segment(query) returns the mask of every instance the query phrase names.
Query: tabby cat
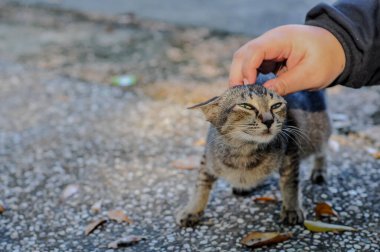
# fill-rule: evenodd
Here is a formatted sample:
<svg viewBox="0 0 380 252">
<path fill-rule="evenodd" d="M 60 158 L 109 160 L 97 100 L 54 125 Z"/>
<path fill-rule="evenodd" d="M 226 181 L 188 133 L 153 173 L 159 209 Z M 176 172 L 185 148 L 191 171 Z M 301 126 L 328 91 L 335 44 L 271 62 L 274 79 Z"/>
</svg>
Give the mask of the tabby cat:
<svg viewBox="0 0 380 252">
<path fill-rule="evenodd" d="M 261 182 L 273 172 L 278 170 L 280 174 L 280 186 L 282 197 L 281 221 L 290 224 L 300 223 L 304 220 L 299 187 L 299 171 L 300 161 L 310 155 L 314 155 L 314 166 L 312 171 L 311 180 L 315 183 L 321 183 L 325 181 L 326 173 L 325 148 L 331 132 L 323 91 L 309 92 L 305 91 L 282 97 L 261 85 L 270 77 L 266 76 L 259 76 L 257 83 L 252 85 L 243 85 L 230 88 L 220 96 L 194 106 L 189 109 L 200 109 L 211 124 L 209 130 L 206 145 L 194 191 L 186 206 L 177 213 L 176 222 L 182 226 L 192 226 L 198 222 L 204 211 L 214 182 L 219 178 L 223 178 L 233 186 L 235 192 L 242 192 L 249 191 Z"/>
</svg>

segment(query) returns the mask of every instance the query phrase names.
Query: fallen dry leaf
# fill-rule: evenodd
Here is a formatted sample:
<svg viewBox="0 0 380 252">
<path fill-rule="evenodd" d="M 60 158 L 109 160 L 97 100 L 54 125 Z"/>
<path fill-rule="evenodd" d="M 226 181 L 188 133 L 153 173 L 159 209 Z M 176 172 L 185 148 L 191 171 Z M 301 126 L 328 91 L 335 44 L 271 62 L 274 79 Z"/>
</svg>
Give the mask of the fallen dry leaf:
<svg viewBox="0 0 380 252">
<path fill-rule="evenodd" d="M 194 144 L 194 146 L 205 146 L 206 142 L 207 141 L 203 138 L 201 138 L 197 140 Z"/>
<path fill-rule="evenodd" d="M 107 221 L 104 219 L 100 219 L 95 221 L 94 221 L 89 224 L 85 227 L 85 234 L 86 236 L 93 232 L 96 228 L 105 223 Z"/>
<path fill-rule="evenodd" d="M 248 234 L 240 241 L 243 245 L 248 246 L 252 248 L 257 248 L 265 246 L 279 243 L 287 240 L 291 238 L 292 237 L 292 233 L 288 233 L 268 232 L 259 232 L 253 231 Z"/>
<path fill-rule="evenodd" d="M 380 159 L 380 151 L 376 151 L 378 152 L 374 152 L 372 155 L 374 158 L 379 159 Z"/>
<path fill-rule="evenodd" d="M 172 162 L 172 166 L 177 169 L 184 170 L 191 170 L 196 168 L 199 166 L 200 158 L 197 156 L 190 156 L 185 159 L 182 159 L 176 160 Z"/>
<path fill-rule="evenodd" d="M 201 225 L 206 226 L 211 226 L 215 224 L 213 220 L 208 219 L 208 220 L 203 221 L 199 224 Z"/>
<path fill-rule="evenodd" d="M 60 199 L 63 201 L 71 197 L 79 192 L 79 185 L 77 184 L 70 184 L 65 187 L 60 196 Z"/>
<path fill-rule="evenodd" d="M 135 244 L 142 240 L 146 240 L 146 237 L 142 236 L 132 235 L 128 235 L 130 236 L 127 236 L 112 242 L 108 244 L 108 248 L 110 248 L 117 249 L 115 248 L 130 246 Z"/>
<path fill-rule="evenodd" d="M 257 197 L 253 199 L 254 202 L 263 203 L 273 203 L 277 202 L 277 199 L 272 197 Z"/>
<path fill-rule="evenodd" d="M 132 224 L 132 222 L 124 212 L 123 210 L 117 209 L 116 210 L 112 210 L 108 211 L 108 217 L 112 220 L 114 220 L 120 223 L 122 222 L 126 222 L 130 224 Z"/>
<path fill-rule="evenodd" d="M 103 200 L 98 200 L 100 201 L 95 202 L 91 207 L 90 211 L 93 213 L 99 213 L 101 211 L 102 201 Z"/>
<path fill-rule="evenodd" d="M 320 202 L 319 204 L 318 202 L 315 208 L 315 212 L 318 219 L 319 218 L 323 216 L 332 216 L 339 217 L 336 211 L 328 204 L 324 202 Z"/>
<path fill-rule="evenodd" d="M 0 205 L 0 214 L 1 214 L 5 211 L 5 207 L 1 204 Z"/>
<path fill-rule="evenodd" d="M 349 231 L 357 231 L 357 230 L 353 228 L 348 226 L 331 224 L 318 221 L 311 221 L 305 220 L 304 222 L 304 226 L 309 230 L 315 232 L 330 232 Z"/>
</svg>

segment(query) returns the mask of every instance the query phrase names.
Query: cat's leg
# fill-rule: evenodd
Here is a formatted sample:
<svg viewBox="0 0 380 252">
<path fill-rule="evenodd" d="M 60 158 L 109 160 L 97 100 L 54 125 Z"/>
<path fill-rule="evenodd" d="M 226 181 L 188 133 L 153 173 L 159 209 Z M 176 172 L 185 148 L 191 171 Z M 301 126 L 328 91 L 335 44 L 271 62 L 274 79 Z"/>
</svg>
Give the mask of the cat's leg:
<svg viewBox="0 0 380 252">
<path fill-rule="evenodd" d="M 314 167 L 313 167 L 310 179 L 311 179 L 312 183 L 317 184 L 322 184 L 326 182 L 327 174 L 327 169 L 325 152 L 323 151 L 324 152 L 317 153 L 314 158 Z"/>
<path fill-rule="evenodd" d="M 206 168 L 203 164 L 199 172 L 197 179 L 195 188 L 186 206 L 180 210 L 177 214 L 176 219 L 177 224 L 184 226 L 191 226 L 197 223 L 200 219 L 208 202 L 209 197 L 213 184 L 217 178 L 210 174 L 206 170 Z"/>
<path fill-rule="evenodd" d="M 280 169 L 280 187 L 282 195 L 283 203 L 282 201 L 281 220 L 282 222 L 294 225 L 298 223 L 302 223 L 304 219 L 301 203 L 302 199 L 301 194 L 299 188 L 299 170 L 300 160 L 298 156 L 290 155 L 285 156 L 283 165 Z"/>
</svg>

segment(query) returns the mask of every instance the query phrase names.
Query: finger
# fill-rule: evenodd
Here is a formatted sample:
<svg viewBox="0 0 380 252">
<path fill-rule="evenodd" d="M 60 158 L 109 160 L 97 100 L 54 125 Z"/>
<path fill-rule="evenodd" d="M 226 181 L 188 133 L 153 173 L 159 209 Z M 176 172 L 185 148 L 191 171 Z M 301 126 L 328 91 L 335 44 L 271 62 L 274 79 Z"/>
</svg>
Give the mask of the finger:
<svg viewBox="0 0 380 252">
<path fill-rule="evenodd" d="M 257 69 L 260 67 L 265 59 L 265 47 L 260 46 L 255 43 L 250 43 L 250 44 L 246 46 L 250 48 L 249 49 L 250 53 L 246 55 L 242 64 L 242 70 L 243 78 L 247 79 L 250 83 L 255 83 L 257 77 L 258 71 Z"/>
<path fill-rule="evenodd" d="M 234 55 L 232 63 L 230 67 L 229 82 L 229 86 L 232 87 L 238 85 L 244 84 L 243 81 L 243 75 L 241 70 L 242 68 L 242 55 L 238 50 Z"/>
<path fill-rule="evenodd" d="M 233 60 L 230 71 L 230 86 L 232 86 L 236 83 L 242 83 L 246 79 L 250 83 L 255 83 L 257 75 L 257 70 L 263 61 L 265 54 L 265 47 L 261 46 L 256 41 L 259 39 L 256 39 L 249 42 L 239 49 L 234 55 Z"/>
<path fill-rule="evenodd" d="M 248 79 L 251 83 L 255 83 L 257 76 L 258 72 L 268 73 L 271 72 L 277 72 L 277 70 L 283 66 L 285 58 L 284 59 L 285 51 L 289 50 L 281 42 L 270 40 L 265 37 L 256 40 L 247 45 L 251 54 L 247 54 L 242 64 L 242 70 L 243 78 Z"/>
<path fill-rule="evenodd" d="M 257 74 L 257 69 L 253 63 L 249 62 L 244 62 L 242 66 L 242 74 L 244 79 L 250 84 L 252 84 L 256 82 Z"/>
<path fill-rule="evenodd" d="M 265 83 L 264 86 L 269 89 L 273 90 L 277 93 L 282 96 L 299 91 L 303 90 L 307 90 L 311 88 L 309 80 L 310 74 L 307 73 L 307 66 L 303 65 L 299 65 L 290 70 L 286 72 L 281 73 L 281 75 L 274 79 L 272 79 Z"/>
<path fill-rule="evenodd" d="M 266 33 L 260 37 L 250 41 L 238 50 L 234 55 L 232 63 L 230 70 L 229 82 L 231 87 L 237 84 L 242 84 L 243 80 L 246 79 L 251 83 L 254 83 L 256 80 L 258 69 L 264 60 L 268 60 L 283 61 L 289 53 L 291 46 L 283 40 L 277 38 L 277 36 L 273 37 L 270 33 Z"/>
</svg>

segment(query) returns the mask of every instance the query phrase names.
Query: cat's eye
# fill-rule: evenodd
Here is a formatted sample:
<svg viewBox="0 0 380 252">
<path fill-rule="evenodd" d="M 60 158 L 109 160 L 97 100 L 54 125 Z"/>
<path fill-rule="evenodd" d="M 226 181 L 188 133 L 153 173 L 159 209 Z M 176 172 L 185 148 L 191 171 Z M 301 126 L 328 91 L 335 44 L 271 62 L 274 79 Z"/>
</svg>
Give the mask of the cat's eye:
<svg viewBox="0 0 380 252">
<path fill-rule="evenodd" d="M 245 109 L 250 110 L 256 110 L 256 108 L 250 104 L 246 103 L 242 103 L 237 105 Z"/>
<path fill-rule="evenodd" d="M 280 102 L 278 103 L 277 103 L 271 106 L 271 110 L 278 109 L 280 106 L 281 108 L 282 103 Z"/>
</svg>

